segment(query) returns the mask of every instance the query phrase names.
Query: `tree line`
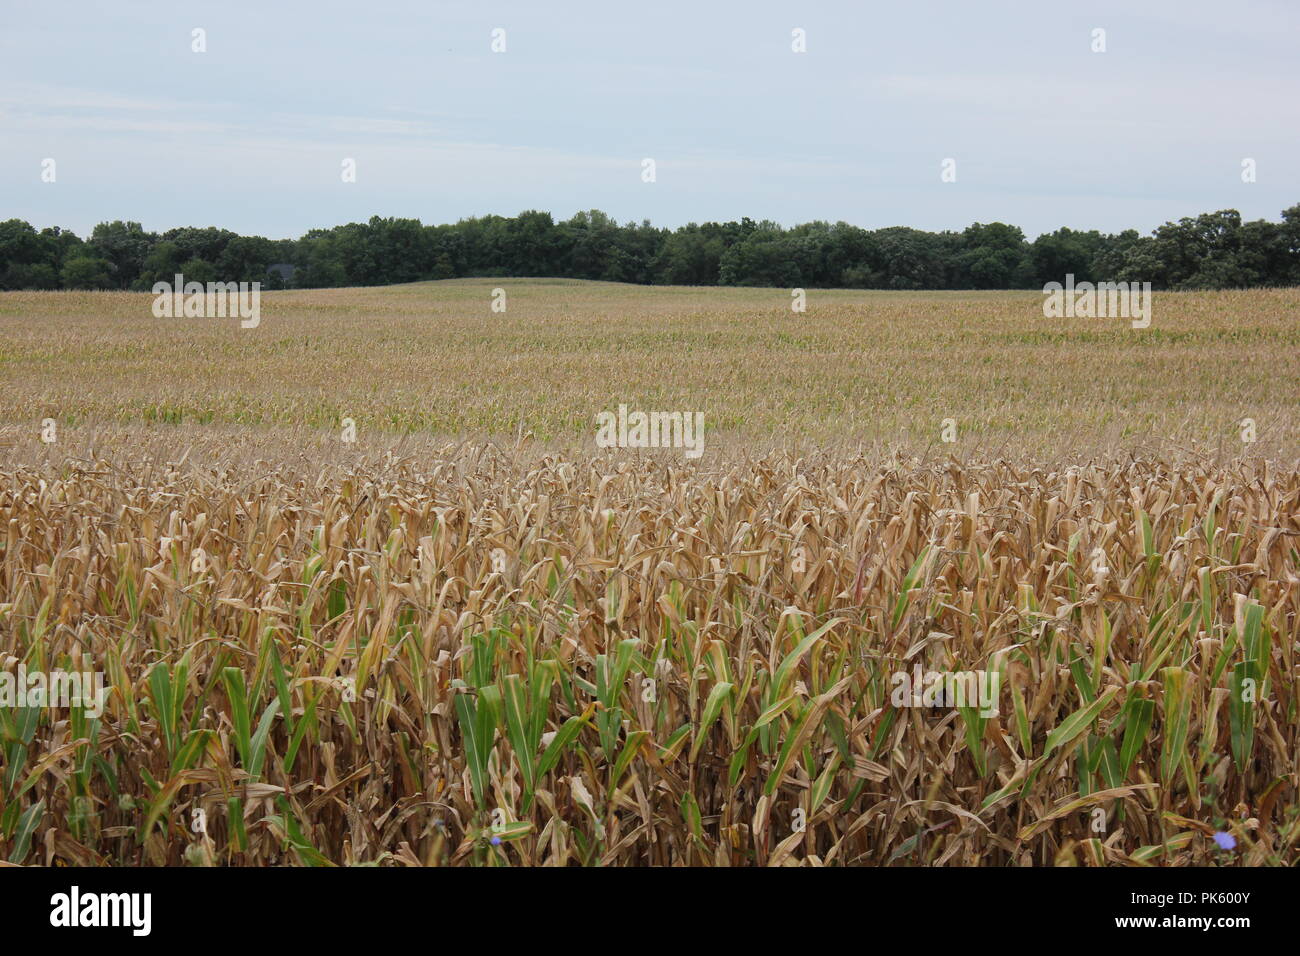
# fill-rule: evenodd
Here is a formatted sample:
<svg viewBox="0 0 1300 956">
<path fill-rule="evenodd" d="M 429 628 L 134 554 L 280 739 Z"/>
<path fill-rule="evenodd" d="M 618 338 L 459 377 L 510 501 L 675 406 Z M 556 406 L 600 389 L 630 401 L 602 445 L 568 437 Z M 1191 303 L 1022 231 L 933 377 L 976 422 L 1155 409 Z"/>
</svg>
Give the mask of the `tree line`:
<svg viewBox="0 0 1300 956">
<path fill-rule="evenodd" d="M 530 210 L 513 217 L 487 216 L 428 226 L 415 219 L 373 217 L 367 222 L 311 230 L 297 240 L 272 240 L 211 227 L 149 232 L 136 222 L 100 222 L 86 240 L 56 226 L 38 230 L 18 218 L 0 223 L 0 289 L 110 289 L 145 291 L 181 272 L 187 281 L 259 281 L 268 289 L 365 286 L 462 277 L 560 277 L 652 284 L 920 290 L 1035 288 L 1073 273 L 1077 281 L 1147 281 L 1159 290 L 1214 289 L 1300 285 L 1300 206 L 1283 210 L 1280 222 L 1243 220 L 1236 210 L 1222 210 L 1165 223 L 1146 236 L 1131 229 L 1115 234 L 1061 228 L 1028 242 L 1020 228 L 1002 223 L 973 224 L 962 231 L 930 232 L 901 226 L 869 230 L 844 223 L 817 221 L 786 228 L 770 221 L 690 224 L 672 230 L 641 222 L 621 225 L 597 209 L 557 222 L 549 212 Z M 279 270 L 267 273 L 274 263 L 294 266 L 287 282 Z"/>
</svg>

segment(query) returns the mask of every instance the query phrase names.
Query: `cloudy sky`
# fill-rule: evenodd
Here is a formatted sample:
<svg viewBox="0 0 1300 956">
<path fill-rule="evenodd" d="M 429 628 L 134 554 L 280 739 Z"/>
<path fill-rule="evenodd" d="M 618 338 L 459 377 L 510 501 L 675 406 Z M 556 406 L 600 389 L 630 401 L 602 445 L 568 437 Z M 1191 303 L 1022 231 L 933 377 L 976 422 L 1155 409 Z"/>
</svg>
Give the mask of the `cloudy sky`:
<svg viewBox="0 0 1300 956">
<path fill-rule="evenodd" d="M 791 224 L 816 219 L 940 229 L 999 219 L 1020 225 L 1030 237 L 1057 227 L 1148 230 L 1168 219 L 1231 206 L 1250 218 L 1270 218 L 1300 200 L 1300 3 L 1290 0 L 1069 2 L 665 0 L 649 2 L 404 2 L 117 0 L 112 3 L 4 0 L 0 27 L 0 217 L 74 228 L 82 236 L 99 220 L 133 219 L 153 230 L 207 224 L 278 238 L 379 214 L 438 222 L 538 207 L 565 219 L 578 209 L 601 208 L 621 221 L 649 219 L 658 226 L 753 216 Z M 955 158 L 957 182 L 941 182 L 941 163 Z M 642 182 L 642 159 L 656 160 L 656 182 Z M 42 161 L 55 159 L 56 182 L 41 182 Z M 1245 158 L 1255 160 L 1257 182 L 1241 182 Z M 493 30 L 505 30 L 505 53 L 491 51 Z M 346 158 L 356 160 L 356 182 L 341 181 Z M 794 29 L 805 31 L 806 53 L 791 50 Z M 206 52 L 192 51 L 194 29 L 205 30 Z M 1092 52 L 1096 28 L 1105 29 L 1105 53 Z"/>
</svg>

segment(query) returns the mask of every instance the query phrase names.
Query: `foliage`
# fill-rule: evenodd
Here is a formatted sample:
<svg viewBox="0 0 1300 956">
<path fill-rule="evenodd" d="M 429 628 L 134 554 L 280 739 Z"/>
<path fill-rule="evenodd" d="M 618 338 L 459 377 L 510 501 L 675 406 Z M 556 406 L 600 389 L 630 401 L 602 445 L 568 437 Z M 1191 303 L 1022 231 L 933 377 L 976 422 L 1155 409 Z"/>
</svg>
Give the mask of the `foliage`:
<svg viewBox="0 0 1300 956">
<path fill-rule="evenodd" d="M 244 470 L 223 461 L 167 464 L 128 444 L 106 457 L 6 468 L 1 475 L 0 655 L 31 670 L 103 670 L 111 687 L 102 716 L 39 707 L 0 709 L 0 857 L 43 864 L 754 865 L 1298 864 L 1294 765 L 1300 716 L 1296 677 L 1298 472 L 1252 463 L 1104 459 L 1074 468 L 778 456 L 706 466 L 519 455 L 459 443 L 414 456 Z M 994 709 L 900 706 L 894 675 L 915 670 L 996 672 L 1001 681 Z M 1212 835 L 1231 831 L 1238 849 L 1225 855 Z"/>
<path fill-rule="evenodd" d="M 75 234 L 54 228 L 38 232 L 20 219 L 0 223 L 0 288 L 42 289 L 61 283 L 68 288 L 109 287 L 147 291 L 155 281 L 170 281 L 181 264 L 197 261 L 211 265 L 219 281 L 265 281 L 270 263 L 295 264 L 298 288 L 378 285 L 473 276 L 560 277 L 649 284 L 830 288 L 847 287 L 907 290 L 1032 288 L 1073 274 L 1077 281 L 1150 281 L 1156 289 L 1215 289 L 1300 285 L 1300 207 L 1284 210 L 1281 222 L 1245 221 L 1232 209 L 1166 223 L 1144 238 L 1131 229 L 1114 235 L 1063 228 L 1028 242 L 1017 227 L 1001 223 L 975 223 L 962 232 L 933 233 L 900 226 L 869 230 L 843 223 L 814 222 L 787 228 L 773 222 L 691 223 L 671 231 L 643 222 L 620 225 L 596 209 L 557 223 L 548 212 L 528 210 L 512 218 L 491 215 L 443 225 L 424 225 L 414 219 L 372 217 L 368 222 L 312 230 L 297 240 L 271 240 L 209 227 L 172 229 L 160 234 L 144 231 L 139 223 L 118 221 L 96 225 L 85 252 Z M 68 260 L 88 258 L 105 263 L 102 287 L 85 284 L 102 278 L 82 264 L 65 274 Z"/>
</svg>

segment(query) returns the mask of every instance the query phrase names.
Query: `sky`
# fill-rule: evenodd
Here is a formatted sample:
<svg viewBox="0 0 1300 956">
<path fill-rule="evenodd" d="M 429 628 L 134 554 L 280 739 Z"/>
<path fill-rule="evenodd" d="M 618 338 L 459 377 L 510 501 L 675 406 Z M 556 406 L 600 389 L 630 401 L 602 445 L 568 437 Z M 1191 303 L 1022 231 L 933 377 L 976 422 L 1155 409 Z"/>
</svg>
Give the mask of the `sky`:
<svg viewBox="0 0 1300 956">
<path fill-rule="evenodd" d="M 135 220 L 151 230 L 212 225 L 278 239 L 379 214 L 437 222 L 541 208 L 561 219 L 597 207 L 621 222 L 648 220 L 661 227 L 748 217 L 790 225 L 815 220 L 959 230 L 976 221 L 1018 224 L 1030 238 L 1059 227 L 1149 231 L 1167 220 L 1225 208 L 1272 221 L 1300 198 L 1300 3 L 1290 0 L 1068 2 L 665 0 L 650 2 L 495 2 L 90 0 L 0 1 L 0 217 L 71 228 L 84 237 L 100 220 Z M 943 182 L 944 160 L 955 160 L 955 181 Z M 1246 159 L 1254 160 L 1254 182 L 1242 182 Z M 355 182 L 344 182 L 344 160 L 355 163 Z M 496 30 L 504 31 L 504 52 L 492 51 Z M 646 158 L 654 160 L 654 181 L 642 176 Z"/>
</svg>

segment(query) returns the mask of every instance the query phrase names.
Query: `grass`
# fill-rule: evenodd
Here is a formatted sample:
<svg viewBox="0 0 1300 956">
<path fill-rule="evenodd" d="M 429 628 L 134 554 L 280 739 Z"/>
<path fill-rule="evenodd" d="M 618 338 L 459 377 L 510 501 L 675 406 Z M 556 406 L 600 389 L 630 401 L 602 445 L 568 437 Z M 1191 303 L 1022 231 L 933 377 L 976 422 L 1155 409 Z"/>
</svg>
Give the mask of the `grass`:
<svg viewBox="0 0 1300 956">
<path fill-rule="evenodd" d="M 1044 319 L 1041 295 L 1032 292 L 894 293 L 811 290 L 807 314 L 791 313 L 789 290 L 637 287 L 603 283 L 486 279 L 379 288 L 266 293 L 256 330 L 227 319 L 154 319 L 149 294 L 17 293 L 1 295 L 0 426 L 34 431 L 46 416 L 108 426 L 179 424 L 336 430 L 344 417 L 355 419 L 360 435 L 421 435 L 450 439 L 515 437 L 522 429 L 558 450 L 590 451 L 595 413 L 617 407 L 703 410 L 711 442 L 748 451 L 827 446 L 876 447 L 915 454 L 938 444 L 944 418 L 957 423 L 957 454 L 1058 455 L 1063 447 L 1085 452 L 1184 449 L 1242 451 L 1239 421 L 1253 418 L 1259 440 L 1251 451 L 1293 456 L 1300 374 L 1292 358 L 1300 349 L 1300 290 L 1158 294 L 1151 329 L 1134 331 L 1124 319 Z M 496 286 L 507 290 L 508 312 L 489 311 Z"/>
<path fill-rule="evenodd" d="M 48 865 L 1297 865 L 1300 828 L 1296 635 L 1300 630 L 1300 469 L 1283 457 L 1293 445 L 1293 291 L 1158 297 L 1153 327 L 1185 338 L 1143 342 L 1128 326 L 1044 329 L 1034 295 L 816 293 L 808 316 L 790 316 L 783 290 L 685 290 L 494 280 L 266 296 L 259 330 L 210 319 L 157 327 L 138 295 L 5 294 L 0 431 L 0 671 L 103 670 L 111 690 L 98 720 L 74 708 L 0 707 L 0 859 Z M 593 448 L 594 414 L 620 403 L 704 410 L 713 426 L 704 458 Z M 996 673 L 995 713 L 973 706 L 912 707 L 895 695 L 898 673 Z M 1262 440 L 1244 450 L 1229 426 L 1256 410 Z M 511 289 L 509 319 L 487 312 L 492 286 Z M 341 445 L 333 415 L 359 421 L 360 441 Z M 940 417 L 962 421 L 958 444 L 937 444 Z M 57 443 L 35 440 L 44 417 L 61 423 Z M 1225 352 L 1234 335 L 1253 345 L 1241 358 Z M 876 415 L 841 414 L 868 401 Z"/>
</svg>

